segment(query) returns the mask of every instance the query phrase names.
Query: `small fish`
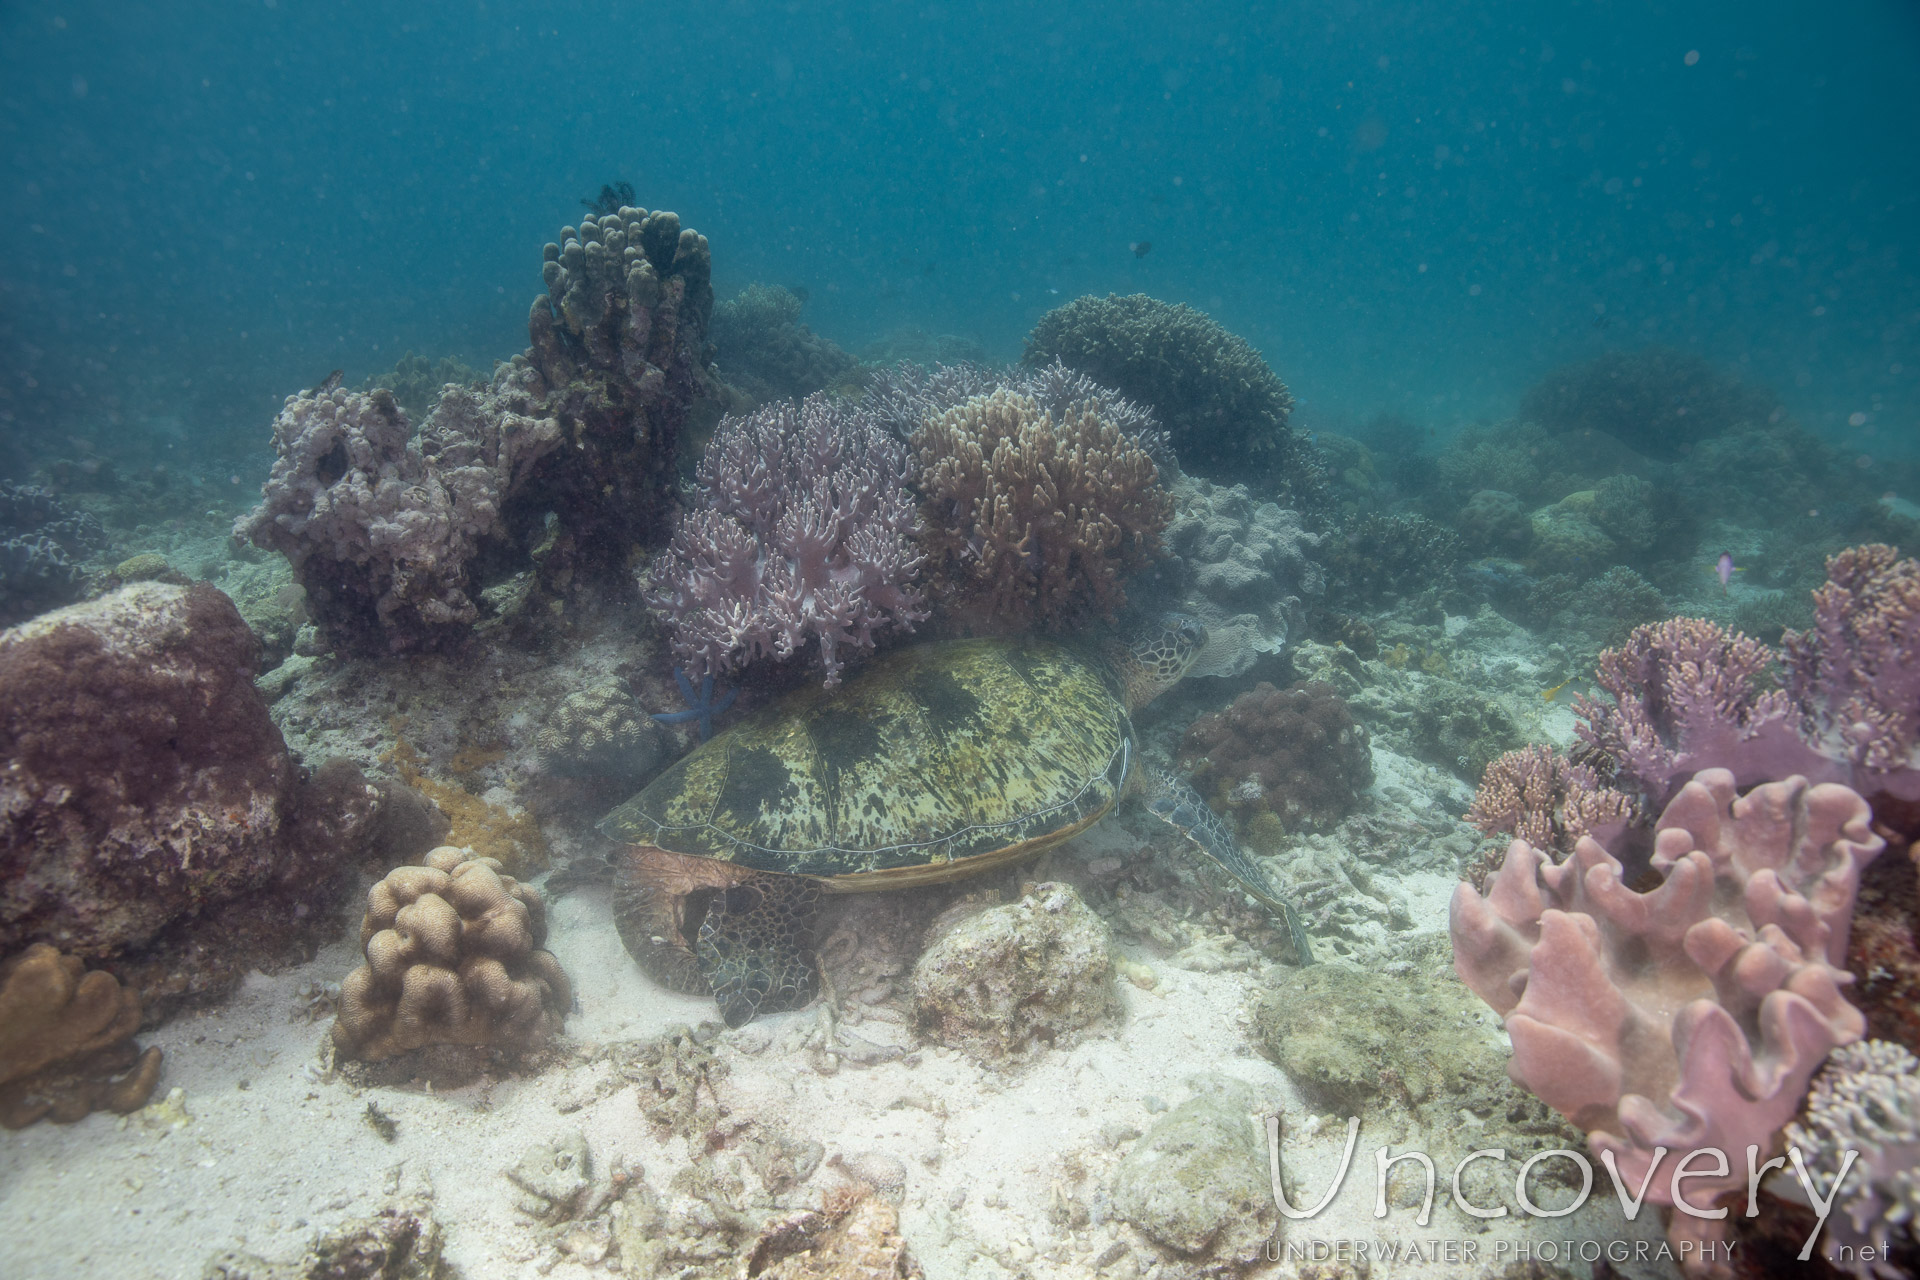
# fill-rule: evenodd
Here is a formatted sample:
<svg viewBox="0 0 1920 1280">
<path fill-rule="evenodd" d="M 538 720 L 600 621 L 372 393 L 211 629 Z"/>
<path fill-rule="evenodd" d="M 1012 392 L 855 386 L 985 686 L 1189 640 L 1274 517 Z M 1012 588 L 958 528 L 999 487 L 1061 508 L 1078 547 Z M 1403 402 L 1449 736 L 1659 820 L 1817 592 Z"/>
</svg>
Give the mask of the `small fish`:
<svg viewBox="0 0 1920 1280">
<path fill-rule="evenodd" d="M 1151 241 L 1143 240 L 1141 241 L 1131 242 L 1129 246 L 1131 251 L 1136 258 L 1143 258 L 1151 252 L 1153 246 Z"/>
<path fill-rule="evenodd" d="M 310 395 L 315 398 L 329 394 L 338 389 L 343 382 L 343 370 L 335 369 L 317 386 L 313 390 Z"/>
<path fill-rule="evenodd" d="M 1730 551 L 1723 551 L 1716 562 L 1714 570 L 1722 585 L 1724 594 L 1730 594 L 1730 582 L 1734 574 L 1742 570 L 1737 569 Z"/>
<path fill-rule="evenodd" d="M 1552 687 L 1543 691 L 1541 695 L 1543 701 L 1552 703 L 1557 695 L 1578 677 L 1573 675 Z"/>
</svg>

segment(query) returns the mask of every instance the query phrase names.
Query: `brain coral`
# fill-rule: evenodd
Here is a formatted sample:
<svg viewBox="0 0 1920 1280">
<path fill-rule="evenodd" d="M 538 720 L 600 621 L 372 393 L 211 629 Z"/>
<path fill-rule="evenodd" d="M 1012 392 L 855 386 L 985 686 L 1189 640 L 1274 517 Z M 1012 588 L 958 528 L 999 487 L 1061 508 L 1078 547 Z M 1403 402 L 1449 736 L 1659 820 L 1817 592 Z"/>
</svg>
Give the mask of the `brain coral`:
<svg viewBox="0 0 1920 1280">
<path fill-rule="evenodd" d="M 1294 399 L 1253 346 L 1197 310 L 1138 295 L 1079 298 L 1043 315 L 1029 336 L 1022 361 L 1033 367 L 1059 361 L 1130 398 L 1152 407 L 1168 431 L 1184 468 L 1223 481 L 1248 478 L 1250 472 L 1270 472 L 1297 505 L 1313 506 L 1324 496 L 1325 472 L 1308 444 L 1287 426 Z"/>
<path fill-rule="evenodd" d="M 1290 830 L 1332 823 L 1350 812 L 1374 778 L 1367 731 L 1354 720 L 1345 702 L 1326 683 L 1308 682 L 1282 690 L 1262 681 L 1223 712 L 1202 716 L 1188 728 L 1179 753 L 1180 766 L 1189 772 L 1201 793 L 1247 822 L 1260 813 L 1273 813 Z"/>
<path fill-rule="evenodd" d="M 924 503 L 934 589 L 962 622 L 991 628 L 1074 625 L 1093 613 L 1111 620 L 1126 601 L 1122 580 L 1160 555 L 1160 536 L 1172 516 L 1172 504 L 1152 459 L 1136 440 L 1086 402 L 1055 417 L 1031 397 L 1004 390 L 967 400 L 925 424 L 911 437 Z"/>
<path fill-rule="evenodd" d="M 513 1052 L 540 1047 L 558 1030 L 572 1002 L 569 980 L 551 953 L 540 948 L 546 938 L 544 903 L 537 890 L 500 874 L 496 860 L 473 858 L 467 850 L 444 846 L 428 853 L 422 865 L 397 868 L 370 890 L 360 938 L 368 961 L 345 979 L 332 1038 L 340 1057 L 370 1062 L 435 1044 L 485 1045 Z"/>
</svg>

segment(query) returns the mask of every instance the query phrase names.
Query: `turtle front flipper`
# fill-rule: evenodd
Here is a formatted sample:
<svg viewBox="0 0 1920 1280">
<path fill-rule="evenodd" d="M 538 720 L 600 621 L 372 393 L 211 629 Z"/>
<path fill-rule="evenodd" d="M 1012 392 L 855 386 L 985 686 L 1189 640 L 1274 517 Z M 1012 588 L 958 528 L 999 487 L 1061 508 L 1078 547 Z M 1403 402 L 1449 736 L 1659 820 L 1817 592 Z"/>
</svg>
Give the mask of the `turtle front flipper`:
<svg viewBox="0 0 1920 1280">
<path fill-rule="evenodd" d="M 700 973 L 705 979 L 729 1028 L 743 1026 L 759 1014 L 801 1008 L 813 999 L 819 984 L 812 957 L 813 926 L 820 894 L 819 885 L 804 877 L 759 872 L 714 893 L 705 902 L 694 949 Z"/>
<path fill-rule="evenodd" d="M 1185 833 L 1210 859 L 1234 876 L 1248 892 L 1283 920 L 1300 965 L 1308 965 L 1314 962 L 1307 935 L 1292 905 L 1278 898 L 1259 868 L 1242 853 L 1231 830 L 1192 787 L 1180 779 L 1158 771 L 1147 772 L 1145 802 L 1150 812 Z"/>
</svg>

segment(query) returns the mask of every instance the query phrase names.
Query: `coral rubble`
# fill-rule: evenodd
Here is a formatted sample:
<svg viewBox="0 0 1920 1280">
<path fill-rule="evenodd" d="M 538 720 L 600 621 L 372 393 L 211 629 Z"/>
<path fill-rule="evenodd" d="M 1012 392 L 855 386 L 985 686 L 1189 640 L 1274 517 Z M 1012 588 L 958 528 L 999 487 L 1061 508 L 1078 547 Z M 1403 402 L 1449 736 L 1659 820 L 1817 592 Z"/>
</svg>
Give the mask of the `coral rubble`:
<svg viewBox="0 0 1920 1280">
<path fill-rule="evenodd" d="M 904 447 L 864 415 L 822 393 L 796 405 L 787 401 L 721 423 L 699 466 L 700 504 L 682 516 L 669 547 L 650 570 L 646 601 L 667 618 L 676 659 L 695 677 L 715 676 L 762 658 L 790 660 L 812 650 L 830 686 L 838 683 L 843 667 L 889 629 L 908 630 L 925 616 L 915 577 L 922 560 L 912 541 L 918 518 L 906 487 L 907 464 Z"/>
<path fill-rule="evenodd" d="M 141 1022 L 140 999 L 104 972 L 86 972 L 82 961 L 42 943 L 0 963 L 0 1126 L 16 1130 L 47 1116 L 61 1123 L 71 1123 L 100 1108 L 124 1114 L 145 1105 L 157 1082 L 163 1053 L 156 1045 L 140 1051 L 131 1041 Z"/>
<path fill-rule="evenodd" d="M 1114 1212 L 1156 1242 L 1184 1257 L 1208 1257 L 1232 1271 L 1255 1260 L 1277 1215 L 1267 1181 L 1265 1155 L 1248 1118 L 1256 1108 L 1251 1088 L 1241 1082 L 1218 1076 L 1196 1078 L 1196 1095 L 1161 1117 L 1125 1156 L 1114 1176 L 1111 1196 Z"/>
<path fill-rule="evenodd" d="M 935 589 L 951 612 L 967 623 L 991 628 L 1066 627 L 1096 615 L 1111 621 L 1125 602 L 1124 578 L 1156 559 L 1173 508 L 1153 461 L 1137 441 L 1086 401 L 1056 417 L 1032 397 L 1004 390 L 970 399 L 925 422 L 912 436 Z"/>
<path fill-rule="evenodd" d="M 962 904 L 937 921 L 909 979 L 918 1022 L 935 1041 L 960 1049 L 983 1062 L 997 1063 L 1031 1054 L 1041 1047 L 1062 1047 L 1087 1028 L 1112 1020 L 1120 1011 L 1108 929 L 1068 885 L 1052 882 L 1030 886 L 1021 901 L 999 907 Z"/>
<path fill-rule="evenodd" d="M 550 952 L 541 949 L 546 937 L 545 907 L 538 891 L 499 873 L 497 864 L 451 846 L 430 851 L 421 865 L 398 867 L 370 891 L 360 936 L 368 962 L 346 977 L 332 1039 L 341 1058 L 373 1062 L 430 1045 L 490 1046 L 514 1055 L 544 1045 L 558 1030 L 571 1004 L 571 984 Z"/>
</svg>

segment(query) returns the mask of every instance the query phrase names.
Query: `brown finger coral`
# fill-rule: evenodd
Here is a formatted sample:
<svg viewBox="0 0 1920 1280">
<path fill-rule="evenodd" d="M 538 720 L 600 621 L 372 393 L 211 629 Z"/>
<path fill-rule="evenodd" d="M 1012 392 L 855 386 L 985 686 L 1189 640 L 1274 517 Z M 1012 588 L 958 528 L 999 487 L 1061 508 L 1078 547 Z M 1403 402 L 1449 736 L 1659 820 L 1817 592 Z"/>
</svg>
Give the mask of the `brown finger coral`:
<svg viewBox="0 0 1920 1280">
<path fill-rule="evenodd" d="M 964 620 L 995 629 L 1076 625 L 1092 614 L 1111 620 L 1126 601 L 1122 580 L 1161 555 L 1160 536 L 1172 517 L 1172 500 L 1159 482 L 1156 465 L 1141 445 L 1088 401 L 1053 415 L 1028 396 L 1005 390 L 972 398 L 925 423 L 911 438 L 924 500 L 934 588 Z"/>
<path fill-rule="evenodd" d="M 137 1049 L 131 1040 L 142 1018 L 139 998 L 104 971 L 86 972 L 80 958 L 61 955 L 53 946 L 37 944 L 0 964 L 0 1126 L 19 1129 L 49 1115 L 59 1123 L 73 1123 L 97 1108 L 126 1113 L 145 1105 L 157 1082 L 161 1064 L 160 1048 Z"/>
<path fill-rule="evenodd" d="M 1324 682 L 1306 682 L 1282 691 L 1263 681 L 1222 712 L 1202 716 L 1188 728 L 1180 750 L 1180 762 L 1202 794 L 1237 815 L 1244 825 L 1270 812 L 1290 831 L 1336 821 L 1351 811 L 1374 778 L 1367 731 L 1354 720 L 1345 702 Z"/>
<path fill-rule="evenodd" d="M 541 1046 L 557 1031 L 571 1004 L 570 983 L 553 954 L 540 948 L 546 937 L 544 902 L 536 890 L 500 873 L 498 861 L 445 845 L 427 854 L 422 865 L 398 867 L 370 890 L 360 937 L 368 962 L 343 981 L 340 1012 L 331 1033 L 340 1057 L 372 1062 L 433 1044 L 488 1046 L 516 1052 Z"/>
</svg>

